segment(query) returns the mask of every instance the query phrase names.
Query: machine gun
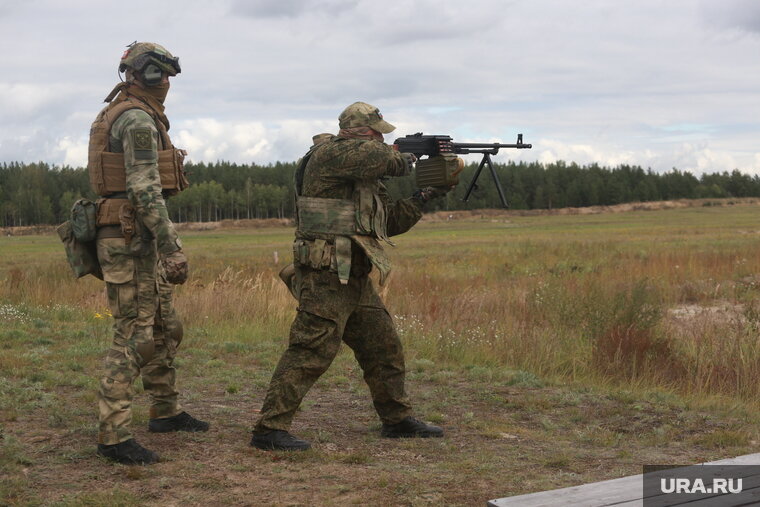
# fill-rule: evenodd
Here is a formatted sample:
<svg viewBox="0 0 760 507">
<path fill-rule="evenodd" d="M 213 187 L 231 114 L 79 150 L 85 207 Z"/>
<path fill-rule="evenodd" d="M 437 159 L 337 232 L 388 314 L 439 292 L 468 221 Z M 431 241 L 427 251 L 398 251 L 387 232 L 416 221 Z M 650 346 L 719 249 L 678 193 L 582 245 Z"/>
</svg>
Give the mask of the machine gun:
<svg viewBox="0 0 760 507">
<path fill-rule="evenodd" d="M 413 153 L 419 160 L 423 155 L 428 157 L 417 162 L 417 185 L 421 187 L 428 186 L 451 186 L 458 182 L 456 168 L 463 165 L 456 155 L 461 154 L 483 154 L 482 159 L 468 187 L 463 200 L 467 201 L 473 189 L 477 188 L 476 183 L 484 166 L 488 166 L 497 189 L 501 201 L 505 208 L 508 206 L 500 181 L 492 163 L 491 155 L 496 155 L 501 148 L 530 149 L 533 145 L 523 143 L 522 134 L 518 134 L 516 144 L 488 143 L 459 143 L 453 142 L 451 137 L 446 135 L 425 135 L 418 133 L 394 140 L 400 152 Z"/>
</svg>

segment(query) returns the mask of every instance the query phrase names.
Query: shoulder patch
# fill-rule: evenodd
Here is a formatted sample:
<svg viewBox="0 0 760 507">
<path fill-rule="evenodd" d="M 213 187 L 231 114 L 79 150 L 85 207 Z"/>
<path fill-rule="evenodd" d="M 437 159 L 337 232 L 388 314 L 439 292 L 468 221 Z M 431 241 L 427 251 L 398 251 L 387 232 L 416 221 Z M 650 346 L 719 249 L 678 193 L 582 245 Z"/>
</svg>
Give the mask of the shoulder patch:
<svg viewBox="0 0 760 507">
<path fill-rule="evenodd" d="M 133 146 L 135 150 L 152 150 L 152 131 L 148 128 L 137 128 L 132 131 L 133 141 Z"/>
</svg>

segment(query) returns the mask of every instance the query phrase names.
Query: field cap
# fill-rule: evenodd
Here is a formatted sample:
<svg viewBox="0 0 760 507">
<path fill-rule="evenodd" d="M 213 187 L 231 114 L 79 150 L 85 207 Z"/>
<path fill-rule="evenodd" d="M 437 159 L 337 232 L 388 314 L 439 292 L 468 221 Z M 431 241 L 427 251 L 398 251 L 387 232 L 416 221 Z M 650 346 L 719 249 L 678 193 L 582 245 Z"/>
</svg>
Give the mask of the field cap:
<svg viewBox="0 0 760 507">
<path fill-rule="evenodd" d="M 395 126 L 385 121 L 382 116 L 377 107 L 371 105 L 363 102 L 356 102 L 346 107 L 339 117 L 339 128 L 369 127 L 381 133 L 386 134 L 395 130 Z"/>
</svg>

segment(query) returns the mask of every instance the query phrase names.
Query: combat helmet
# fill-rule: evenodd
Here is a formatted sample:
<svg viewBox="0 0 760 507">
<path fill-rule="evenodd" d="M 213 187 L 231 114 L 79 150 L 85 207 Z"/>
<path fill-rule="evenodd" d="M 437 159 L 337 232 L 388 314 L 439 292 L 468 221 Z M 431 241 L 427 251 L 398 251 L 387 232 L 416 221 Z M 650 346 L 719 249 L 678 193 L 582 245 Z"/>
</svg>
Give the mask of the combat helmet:
<svg viewBox="0 0 760 507">
<path fill-rule="evenodd" d="M 395 126 L 385 121 L 382 116 L 377 107 L 371 105 L 363 102 L 355 102 L 344 109 L 339 118 L 339 128 L 369 127 L 381 133 L 386 134 L 395 130 Z"/>
<path fill-rule="evenodd" d="M 151 64 L 155 65 L 160 71 L 165 72 L 170 76 L 174 76 L 181 72 L 179 58 L 174 56 L 162 46 L 156 43 L 144 42 L 135 42 L 128 46 L 121 58 L 119 67 L 119 71 L 122 72 L 129 68 L 137 72 L 143 72 L 147 66 Z"/>
</svg>

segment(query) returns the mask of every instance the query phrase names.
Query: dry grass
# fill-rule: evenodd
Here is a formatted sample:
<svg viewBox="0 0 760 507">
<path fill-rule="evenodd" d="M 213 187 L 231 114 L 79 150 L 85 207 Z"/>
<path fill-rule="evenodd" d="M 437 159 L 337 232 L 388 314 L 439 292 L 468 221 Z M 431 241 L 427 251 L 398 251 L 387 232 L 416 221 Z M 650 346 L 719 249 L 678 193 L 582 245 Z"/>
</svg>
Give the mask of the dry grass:
<svg viewBox="0 0 760 507">
<path fill-rule="evenodd" d="M 318 444 L 316 452 L 300 458 L 253 454 L 244 444 L 253 406 L 259 401 L 283 345 L 296 303 L 275 275 L 289 257 L 292 230 L 282 227 L 183 232 L 192 272 L 191 281 L 177 290 L 177 306 L 188 332 L 179 361 L 187 405 L 216 422 L 219 434 L 181 440 L 179 449 L 151 440 L 165 455 L 184 456 L 159 468 L 167 482 L 178 476 L 207 478 L 190 488 L 193 495 L 167 493 L 158 476 L 104 477 L 97 467 L 84 466 L 74 482 L 110 484 L 97 498 L 65 491 L 67 463 L 97 464 L 92 455 L 94 390 L 102 351 L 108 347 L 109 333 L 102 283 L 94 279 L 72 280 L 55 236 L 3 237 L 0 245 L 0 399 L 0 426 L 9 434 L 3 447 L 12 457 L 1 464 L 12 479 L 0 485 L 0 497 L 19 505 L 35 502 L 23 470 L 30 461 L 50 472 L 64 493 L 46 490 L 43 503 L 68 499 L 70 505 L 112 504 L 133 482 L 146 485 L 133 496 L 124 496 L 124 504 L 194 502 L 219 496 L 242 505 L 251 491 L 237 482 L 272 480 L 286 489 L 262 494 L 264 504 L 380 502 L 383 497 L 404 505 L 436 503 L 469 504 L 495 496 L 635 473 L 642 462 L 692 460 L 750 451 L 756 446 L 760 376 L 760 328 L 758 235 L 755 204 L 728 207 L 708 206 L 611 214 L 493 217 L 427 221 L 398 239 L 391 282 L 381 290 L 405 343 L 412 396 L 424 417 L 452 429 L 455 438 L 441 445 L 413 442 L 389 449 L 373 434 L 374 419 L 358 369 L 350 355 L 343 352 L 303 406 L 307 416 L 298 428 Z M 71 439 L 48 448 L 22 437 L 27 426 L 40 438 L 61 433 Z M 295 487 L 301 475 L 330 488 L 308 493 Z M 513 464 L 523 460 L 547 472 L 525 476 Z M 501 489 L 505 472 L 521 478 L 520 487 Z M 414 483 L 432 472 L 441 476 L 427 488 Z M 145 407 L 136 410 L 136 424 L 145 423 Z M 244 469 L 248 463 L 263 477 L 256 480 Z M 600 475 L 599 462 L 609 465 Z"/>
<path fill-rule="evenodd" d="M 393 250 L 396 266 L 390 283 L 382 291 L 413 356 L 466 365 L 507 365 L 545 375 L 592 380 L 606 376 L 627 382 L 648 379 L 649 383 L 692 393 L 720 393 L 760 402 L 757 326 L 759 322 L 754 301 L 760 286 L 751 275 L 760 271 L 757 233 L 753 230 L 755 205 L 704 207 L 609 215 L 513 217 L 508 221 L 457 220 L 424 224 L 398 239 L 399 247 Z M 285 335 L 295 303 L 275 274 L 289 256 L 290 230 L 270 227 L 266 229 L 184 233 L 193 271 L 192 281 L 178 290 L 177 305 L 188 327 L 218 328 L 211 338 L 224 342 L 236 326 L 259 329 L 267 337 Z M 106 308 L 101 284 L 93 279 L 73 281 L 52 237 L 4 238 L 9 253 L 0 263 L 0 301 L 38 306 L 66 303 L 96 314 Z M 673 325 L 667 311 L 680 305 L 709 306 L 723 300 L 738 308 L 742 318 L 728 323 L 710 313 L 700 316 L 698 326 Z"/>
</svg>

